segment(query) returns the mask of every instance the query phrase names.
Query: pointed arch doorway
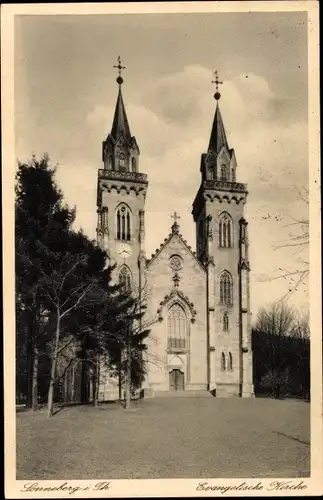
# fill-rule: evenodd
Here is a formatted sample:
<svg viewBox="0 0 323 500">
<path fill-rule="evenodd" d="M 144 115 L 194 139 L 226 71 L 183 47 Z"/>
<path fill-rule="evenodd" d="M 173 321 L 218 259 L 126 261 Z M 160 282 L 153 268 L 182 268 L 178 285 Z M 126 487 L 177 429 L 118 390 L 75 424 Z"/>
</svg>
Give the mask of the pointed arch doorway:
<svg viewBox="0 0 323 500">
<path fill-rule="evenodd" d="M 180 369 L 176 368 L 172 369 L 169 373 L 169 385 L 170 391 L 184 391 L 184 374 Z"/>
</svg>

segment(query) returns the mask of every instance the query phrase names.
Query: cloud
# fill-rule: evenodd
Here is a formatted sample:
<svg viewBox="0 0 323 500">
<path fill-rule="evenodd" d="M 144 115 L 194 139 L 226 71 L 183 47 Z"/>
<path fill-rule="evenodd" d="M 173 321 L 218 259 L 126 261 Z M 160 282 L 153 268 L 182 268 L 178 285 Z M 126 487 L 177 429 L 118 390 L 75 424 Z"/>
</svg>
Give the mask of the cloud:
<svg viewBox="0 0 323 500">
<path fill-rule="evenodd" d="M 295 211 L 299 214 L 304 211 L 297 198 L 294 186 L 307 186 L 308 180 L 307 159 L 307 124 L 299 121 L 284 121 L 280 115 L 274 94 L 265 78 L 257 74 L 249 73 L 239 75 L 225 82 L 220 103 L 221 111 L 230 146 L 235 149 L 238 163 L 237 180 L 248 183 L 250 193 L 246 211 L 250 228 L 252 275 L 255 283 L 251 288 L 254 309 L 261 305 L 265 297 L 278 298 L 285 292 L 279 283 L 265 284 L 256 279 L 261 274 L 273 276 L 276 268 L 297 265 L 297 258 L 289 252 L 274 251 L 275 242 L 286 238 L 286 224 Z M 131 132 L 136 136 L 141 152 L 139 169 L 148 174 L 149 184 L 146 206 L 146 247 L 148 257 L 169 233 L 171 222 L 170 216 L 174 209 L 181 214 L 181 231 L 190 244 L 195 248 L 195 233 L 191 207 L 200 183 L 200 155 L 207 149 L 215 108 L 215 102 L 210 94 L 212 75 L 210 70 L 201 66 L 191 65 L 176 73 L 162 76 L 153 82 L 143 82 L 140 95 L 134 100 L 124 95 Z M 96 215 L 96 185 L 97 169 L 101 167 L 101 143 L 111 126 L 114 108 L 98 103 L 85 115 L 83 128 L 73 130 L 72 155 L 67 142 L 66 150 L 62 151 L 57 176 L 69 204 L 77 206 L 77 222 L 91 237 L 95 237 Z M 303 289 L 298 302 L 304 302 L 306 294 Z M 50 143 L 48 137 L 43 139 L 43 144 Z"/>
</svg>

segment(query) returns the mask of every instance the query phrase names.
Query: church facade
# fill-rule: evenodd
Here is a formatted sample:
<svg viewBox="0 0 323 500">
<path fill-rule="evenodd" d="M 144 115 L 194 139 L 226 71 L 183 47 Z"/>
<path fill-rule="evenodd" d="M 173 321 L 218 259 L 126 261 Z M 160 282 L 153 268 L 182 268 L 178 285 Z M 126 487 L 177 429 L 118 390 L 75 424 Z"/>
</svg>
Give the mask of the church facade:
<svg viewBox="0 0 323 500">
<path fill-rule="evenodd" d="M 130 290 L 143 291 L 147 301 L 147 319 L 151 332 L 147 340 L 147 372 L 142 391 L 146 397 L 167 391 L 209 391 L 216 396 L 253 396 L 249 279 L 248 238 L 247 222 L 244 217 L 244 208 L 247 198 L 247 185 L 236 181 L 237 164 L 234 151 L 228 144 L 219 105 L 220 93 L 215 93 L 216 107 L 208 149 L 201 157 L 200 169 L 201 181 L 192 204 L 192 215 L 196 230 L 196 251 L 192 250 L 181 233 L 177 213 L 173 214 L 174 222 L 158 250 L 148 259 L 145 253 L 145 204 L 148 193 L 148 176 L 140 171 L 140 150 L 136 139 L 131 133 L 122 94 L 123 80 L 119 73 L 118 81 L 119 89 L 111 131 L 101 145 L 103 168 L 98 170 L 97 198 L 97 238 L 100 245 L 107 250 L 111 264 L 116 264 L 115 278 Z M 105 375 L 100 380 L 99 399 L 112 399 L 117 392 L 117 382 Z"/>
</svg>

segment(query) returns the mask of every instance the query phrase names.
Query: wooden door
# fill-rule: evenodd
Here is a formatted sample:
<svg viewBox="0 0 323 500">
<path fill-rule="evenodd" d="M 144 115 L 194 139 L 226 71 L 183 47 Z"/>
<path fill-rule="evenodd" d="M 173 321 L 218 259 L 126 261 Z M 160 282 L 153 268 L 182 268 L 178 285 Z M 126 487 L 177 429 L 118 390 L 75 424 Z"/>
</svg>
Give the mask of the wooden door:
<svg viewBox="0 0 323 500">
<path fill-rule="evenodd" d="M 183 391 L 184 389 L 184 374 L 178 369 L 173 369 L 169 374 L 170 386 L 170 390 L 173 391 Z"/>
</svg>

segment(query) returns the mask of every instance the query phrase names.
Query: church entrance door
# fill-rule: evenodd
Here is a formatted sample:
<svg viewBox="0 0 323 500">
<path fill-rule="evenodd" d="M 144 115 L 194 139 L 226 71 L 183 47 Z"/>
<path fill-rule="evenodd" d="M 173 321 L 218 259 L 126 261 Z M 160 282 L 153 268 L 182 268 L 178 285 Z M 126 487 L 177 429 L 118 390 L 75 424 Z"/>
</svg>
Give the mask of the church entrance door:
<svg viewBox="0 0 323 500">
<path fill-rule="evenodd" d="M 184 391 L 184 373 L 183 373 L 178 369 L 173 369 L 169 374 L 170 391 Z"/>
</svg>

